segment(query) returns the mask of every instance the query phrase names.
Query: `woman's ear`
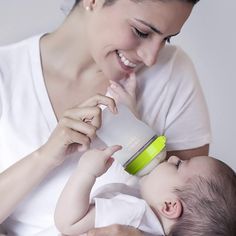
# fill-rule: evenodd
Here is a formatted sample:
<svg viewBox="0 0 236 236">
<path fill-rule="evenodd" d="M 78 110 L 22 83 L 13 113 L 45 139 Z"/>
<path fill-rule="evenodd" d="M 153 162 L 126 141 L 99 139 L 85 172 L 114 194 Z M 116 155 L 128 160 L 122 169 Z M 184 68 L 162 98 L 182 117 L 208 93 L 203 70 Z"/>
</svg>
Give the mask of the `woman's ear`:
<svg viewBox="0 0 236 236">
<path fill-rule="evenodd" d="M 180 217 L 182 213 L 183 209 L 183 207 L 181 201 L 178 199 L 171 199 L 169 200 L 164 202 L 161 207 L 160 212 L 162 216 L 168 219 L 176 219 Z"/>
<path fill-rule="evenodd" d="M 97 1 L 98 0 L 83 0 L 83 5 L 85 10 L 86 9 L 88 11 L 92 11 Z"/>
</svg>

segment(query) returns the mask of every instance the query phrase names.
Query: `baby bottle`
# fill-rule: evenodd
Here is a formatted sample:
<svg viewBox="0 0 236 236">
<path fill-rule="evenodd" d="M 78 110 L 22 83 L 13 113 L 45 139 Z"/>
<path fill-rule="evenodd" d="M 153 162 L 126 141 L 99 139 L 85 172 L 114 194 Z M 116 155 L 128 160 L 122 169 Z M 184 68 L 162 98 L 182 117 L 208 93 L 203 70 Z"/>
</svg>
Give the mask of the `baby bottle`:
<svg viewBox="0 0 236 236">
<path fill-rule="evenodd" d="M 124 168 L 127 172 L 133 175 L 140 176 L 147 174 L 156 166 L 165 159 L 166 155 L 165 145 L 166 141 L 165 136 L 157 136 L 155 132 L 148 126 L 143 122 L 137 119 L 130 110 L 126 106 L 122 104 L 118 104 L 118 114 L 114 114 L 110 112 L 108 108 L 103 109 L 102 114 L 102 124 L 101 128 L 97 131 L 97 135 L 107 146 L 116 145 L 121 145 L 122 149 L 114 154 L 113 156 Z"/>
</svg>

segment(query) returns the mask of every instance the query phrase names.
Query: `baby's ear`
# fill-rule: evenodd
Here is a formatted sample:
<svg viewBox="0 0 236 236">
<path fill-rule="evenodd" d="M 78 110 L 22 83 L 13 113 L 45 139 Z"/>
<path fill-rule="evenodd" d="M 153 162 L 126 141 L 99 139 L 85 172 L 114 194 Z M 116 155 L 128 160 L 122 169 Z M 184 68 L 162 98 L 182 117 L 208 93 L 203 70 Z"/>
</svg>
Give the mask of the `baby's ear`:
<svg viewBox="0 0 236 236">
<path fill-rule="evenodd" d="M 170 199 L 167 201 L 163 202 L 163 203 L 160 210 L 161 215 L 166 218 L 171 220 L 177 219 L 181 216 L 183 209 L 183 208 L 182 204 L 180 200 L 176 198 L 172 198 L 174 199 Z"/>
</svg>

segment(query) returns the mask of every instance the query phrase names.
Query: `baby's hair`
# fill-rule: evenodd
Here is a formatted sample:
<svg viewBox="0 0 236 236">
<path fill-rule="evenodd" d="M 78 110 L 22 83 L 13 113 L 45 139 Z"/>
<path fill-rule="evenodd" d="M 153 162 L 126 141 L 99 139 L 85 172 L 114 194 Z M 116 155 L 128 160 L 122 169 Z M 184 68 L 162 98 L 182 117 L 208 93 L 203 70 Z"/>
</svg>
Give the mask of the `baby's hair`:
<svg viewBox="0 0 236 236">
<path fill-rule="evenodd" d="M 175 192 L 183 205 L 183 212 L 181 216 L 172 228 L 168 236 L 214 236 L 218 235 L 223 236 L 235 236 L 236 234 L 236 174 L 231 168 L 224 163 L 216 159 L 216 167 L 213 176 L 209 178 L 197 177 L 190 180 L 186 186 L 180 189 L 176 189 Z"/>
</svg>

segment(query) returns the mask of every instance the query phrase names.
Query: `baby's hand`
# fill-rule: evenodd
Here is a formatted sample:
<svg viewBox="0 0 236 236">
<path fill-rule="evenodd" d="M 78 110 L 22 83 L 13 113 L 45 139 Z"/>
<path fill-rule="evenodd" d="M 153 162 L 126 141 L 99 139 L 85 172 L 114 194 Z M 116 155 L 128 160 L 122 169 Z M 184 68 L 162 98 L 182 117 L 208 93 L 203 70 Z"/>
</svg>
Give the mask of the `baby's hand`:
<svg viewBox="0 0 236 236">
<path fill-rule="evenodd" d="M 106 172 L 112 164 L 114 160 L 111 156 L 116 152 L 122 148 L 121 146 L 117 145 L 109 147 L 102 149 L 104 150 L 94 149 L 90 150 L 84 153 L 81 157 L 78 165 L 79 171 L 85 172 L 90 175 L 96 178 L 100 176 Z"/>
<path fill-rule="evenodd" d="M 108 87 L 108 91 L 114 99 L 117 104 L 120 103 L 126 105 L 137 118 L 139 118 L 138 111 L 137 113 L 136 94 L 136 78 L 134 73 L 132 74 L 131 74 L 129 78 L 126 79 L 122 85 L 114 81 L 110 81 L 110 86 Z"/>
</svg>

